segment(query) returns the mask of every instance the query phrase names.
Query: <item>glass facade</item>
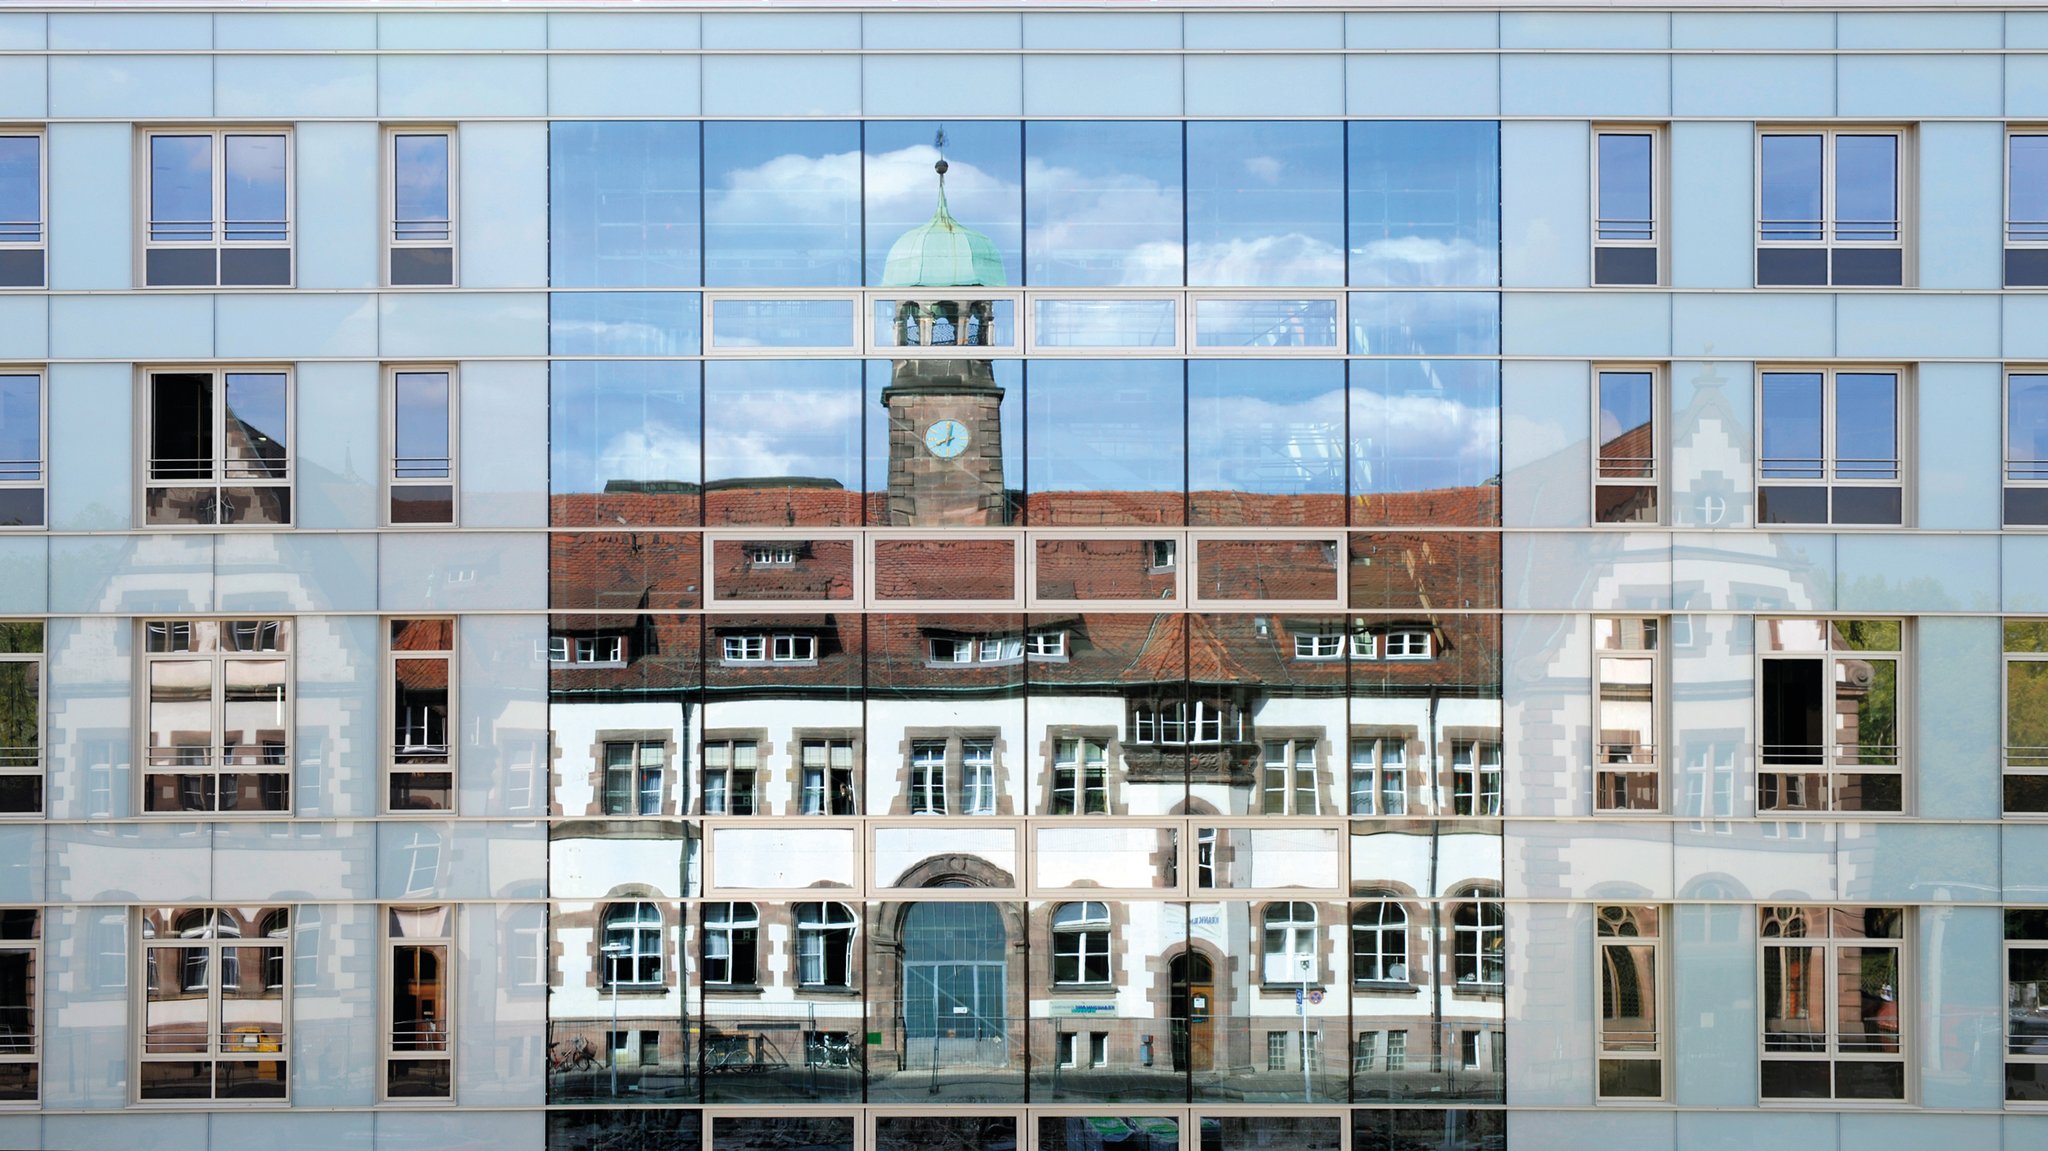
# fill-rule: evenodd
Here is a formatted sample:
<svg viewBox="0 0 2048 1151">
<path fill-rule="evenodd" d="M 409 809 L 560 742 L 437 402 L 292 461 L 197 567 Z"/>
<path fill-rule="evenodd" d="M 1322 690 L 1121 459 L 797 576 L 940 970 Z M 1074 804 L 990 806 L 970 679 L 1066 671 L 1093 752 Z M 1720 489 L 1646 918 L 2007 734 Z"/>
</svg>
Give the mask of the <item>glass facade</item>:
<svg viewBox="0 0 2048 1151">
<path fill-rule="evenodd" d="M 760 10 L 658 4 L 0 11 L 0 1145 L 776 1151 L 1207 1151 L 1546 1148 L 1597 1139 L 1649 1147 L 2048 1144 L 2048 900 L 2040 819 L 2048 807 L 2048 349 L 2034 285 L 2048 281 L 2048 27 L 2027 10 L 1926 11 L 1888 0 L 1836 10 L 1146 7 Z"/>
</svg>

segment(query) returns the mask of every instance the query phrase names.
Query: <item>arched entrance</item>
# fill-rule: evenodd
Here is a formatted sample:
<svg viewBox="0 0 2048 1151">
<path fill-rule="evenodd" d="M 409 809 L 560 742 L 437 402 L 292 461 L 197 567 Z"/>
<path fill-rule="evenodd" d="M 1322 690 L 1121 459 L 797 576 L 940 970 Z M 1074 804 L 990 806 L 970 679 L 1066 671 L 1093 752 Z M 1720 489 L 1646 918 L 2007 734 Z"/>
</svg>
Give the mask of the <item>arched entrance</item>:
<svg viewBox="0 0 2048 1151">
<path fill-rule="evenodd" d="M 927 902 L 910 906 L 901 928 L 905 1053 L 908 1066 L 1004 1065 L 1007 1061 L 1006 1039 L 1007 941 L 1000 910 L 990 902 Z"/>
<path fill-rule="evenodd" d="M 1180 1071 L 1208 1071 L 1213 1065 L 1213 1037 L 1214 979 L 1211 961 L 1200 953 L 1189 951 L 1173 958 L 1170 965 L 1170 1006 L 1173 1067 Z"/>
</svg>

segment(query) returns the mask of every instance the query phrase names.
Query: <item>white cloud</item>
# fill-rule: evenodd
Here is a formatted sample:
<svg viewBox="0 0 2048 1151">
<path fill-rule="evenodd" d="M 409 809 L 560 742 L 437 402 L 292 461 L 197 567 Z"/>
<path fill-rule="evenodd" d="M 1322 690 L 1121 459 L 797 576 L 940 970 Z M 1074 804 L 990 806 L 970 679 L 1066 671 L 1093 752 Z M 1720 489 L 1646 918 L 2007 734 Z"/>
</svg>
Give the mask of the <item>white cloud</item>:
<svg viewBox="0 0 2048 1151">
<path fill-rule="evenodd" d="M 1244 169 L 1255 178 L 1269 185 L 1278 186 L 1283 170 L 1283 162 L 1272 156 L 1247 156 L 1243 161 Z"/>
<path fill-rule="evenodd" d="M 1470 284 L 1492 281 L 1492 254 L 1463 237 L 1447 241 L 1415 236 L 1401 236 L 1367 242 L 1353 251 L 1358 273 L 1352 280 L 1359 285 L 1407 285 Z"/>
<path fill-rule="evenodd" d="M 1295 231 L 1281 235 L 1271 235 L 1192 245 L 1189 251 L 1188 266 L 1189 283 L 1196 285 L 1260 286 L 1337 285 L 1343 282 L 1343 251 L 1335 245 Z"/>
</svg>

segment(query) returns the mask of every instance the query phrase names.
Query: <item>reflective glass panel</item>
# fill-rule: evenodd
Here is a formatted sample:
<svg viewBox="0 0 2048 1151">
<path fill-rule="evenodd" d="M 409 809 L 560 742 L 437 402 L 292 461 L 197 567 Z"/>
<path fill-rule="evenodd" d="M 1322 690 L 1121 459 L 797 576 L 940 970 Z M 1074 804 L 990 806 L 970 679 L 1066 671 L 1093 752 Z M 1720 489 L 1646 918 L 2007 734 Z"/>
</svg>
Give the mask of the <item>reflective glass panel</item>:
<svg viewBox="0 0 2048 1151">
<path fill-rule="evenodd" d="M 555 525 L 692 524 L 698 523 L 702 449 L 700 365 L 692 362 L 596 362 L 558 361 L 550 367 L 550 519 Z"/>
<path fill-rule="evenodd" d="M 1499 185 L 1498 128 L 1494 122 L 1421 122 L 1375 121 L 1348 124 L 1350 283 L 1361 286 L 1491 285 L 1499 282 Z"/>
<path fill-rule="evenodd" d="M 1353 361 L 1349 371 L 1351 399 L 1352 523 L 1360 525 L 1442 524 L 1456 526 L 1490 525 L 1499 523 L 1499 365 L 1482 361 Z"/>
<path fill-rule="evenodd" d="M 1034 361 L 1027 370 L 1028 521 L 1034 525 L 1177 524 L 1184 522 L 1183 364 L 1179 361 Z"/>
<path fill-rule="evenodd" d="M 1355 292 L 1349 295 L 1350 351 L 1356 355 L 1495 355 L 1500 351 L 1499 296 L 1493 293 Z"/>
<path fill-rule="evenodd" d="M 213 238 L 212 137 L 205 135 L 156 135 L 150 137 L 150 240 L 155 241 L 183 241 L 210 242 Z"/>
<path fill-rule="evenodd" d="M 448 238 L 450 219 L 450 168 L 449 137 L 444 133 L 428 134 L 397 134 L 393 139 L 394 238 L 400 240 L 439 240 Z"/>
<path fill-rule="evenodd" d="M 695 122 L 560 122 L 550 126 L 550 282 L 557 286 L 685 287 L 700 284 L 701 226 L 698 126 Z"/>
<path fill-rule="evenodd" d="M 2014 135 L 2008 138 L 2008 240 L 2022 242 L 2048 241 L 2048 135 Z"/>
<path fill-rule="evenodd" d="M 2011 375 L 2007 381 L 2006 455 L 2008 480 L 2048 480 L 2048 375 Z"/>
<path fill-rule="evenodd" d="M 1760 237 L 1766 241 L 1818 241 L 1822 239 L 1822 174 L 1824 138 L 1817 134 L 1803 135 L 1765 135 L 1761 142 L 1761 164 Z"/>
<path fill-rule="evenodd" d="M 991 286 L 1023 283 L 1021 125 L 1002 121 L 873 121 L 865 124 L 866 283 L 890 286 L 979 284 Z M 934 166 L 944 159 L 943 185 Z"/>
<path fill-rule="evenodd" d="M 1173 348 L 1178 342 L 1175 301 L 1164 299 L 1100 299 L 1042 298 L 1034 301 L 1033 343 L 1044 348 Z"/>
<path fill-rule="evenodd" d="M 1193 303 L 1196 346 L 1219 348 L 1335 348 L 1338 344 L 1337 306 L 1333 298 L 1290 299 L 1274 298 L 1224 299 L 1199 297 Z"/>
<path fill-rule="evenodd" d="M 705 283 L 710 286 L 855 286 L 860 283 L 861 175 L 860 126 L 854 122 L 711 122 L 704 125 L 705 203 Z"/>
<path fill-rule="evenodd" d="M 1333 122 L 1231 122 L 1191 122 L 1187 127 L 1188 283 L 1192 286 L 1323 286 L 1343 283 L 1343 142 L 1341 126 Z"/>
<path fill-rule="evenodd" d="M 1654 237 L 1654 210 L 1652 204 L 1652 136 L 1646 133 L 1601 133 L 1598 137 L 1598 211 L 1597 240 L 1647 241 Z"/>
<path fill-rule="evenodd" d="M 947 1085 L 949 1101 L 1023 1102 L 1026 1053 L 1023 965 L 1025 920 L 1021 906 L 1009 902 L 931 902 L 876 905 L 877 929 L 899 943 L 871 951 L 869 1010 L 874 1018 L 899 1021 L 882 1031 L 882 1044 L 869 1047 L 869 1102 L 929 1104 L 933 1082 Z M 958 879 L 932 884 L 953 887 L 977 886 L 972 880 Z"/>
<path fill-rule="evenodd" d="M 861 523 L 862 423 L 861 367 L 858 361 L 746 361 L 707 361 L 704 394 L 706 517 L 707 524 L 820 525 L 857 525 Z"/>
<path fill-rule="evenodd" d="M 762 348 L 812 348 L 845 349 L 854 347 L 859 337 L 855 327 L 856 303 L 851 299 L 738 299 L 718 298 L 711 303 L 711 346 L 722 351 Z"/>
<path fill-rule="evenodd" d="M 1836 375 L 1835 470 L 1840 479 L 1895 479 L 1898 475 L 1897 376 L 1889 373 L 1842 373 Z"/>
<path fill-rule="evenodd" d="M 1761 475 L 1767 479 L 1820 479 L 1824 477 L 1822 406 L 1823 378 L 1820 373 L 1795 373 L 1773 372 L 1762 376 Z"/>
<path fill-rule="evenodd" d="M 550 295 L 550 352 L 555 355 L 622 356 L 691 356 L 701 353 L 702 305 L 698 293 L 576 292 Z"/>
<path fill-rule="evenodd" d="M 449 373 L 442 372 L 400 372 L 395 374 L 394 478 L 402 479 L 427 479 L 448 477 L 451 466 L 450 405 Z"/>
<path fill-rule="evenodd" d="M 0 374 L 0 482 L 33 482 L 43 478 L 42 454 L 41 378 L 37 375 L 19 374 Z"/>
<path fill-rule="evenodd" d="M 287 138 L 282 135 L 250 135 L 230 134 L 225 137 L 225 238 L 229 241 L 283 242 L 287 234 Z"/>
<path fill-rule="evenodd" d="M 919 358 L 866 362 L 866 471 L 868 491 L 887 498 L 870 501 L 870 524 L 902 526 L 999 526 L 1018 522 L 1024 471 L 1022 364 L 1017 361 Z"/>
<path fill-rule="evenodd" d="M 1031 122 L 1025 132 L 1027 282 L 1039 286 L 1134 286 L 1179 284 L 1182 280 L 1182 130 L 1178 123 Z"/>
<path fill-rule="evenodd" d="M 1836 165 L 1834 219 L 1837 238 L 1844 241 L 1892 241 L 1898 239 L 1897 135 L 1841 135 L 1836 138 Z"/>
<path fill-rule="evenodd" d="M 1344 523 L 1344 368 L 1338 362 L 1237 361 L 1195 360 L 1188 366 L 1190 523 L 1195 525 L 1340 524 Z"/>
<path fill-rule="evenodd" d="M 33 243 L 42 239 L 41 137 L 29 135 L 0 135 L 0 243 Z"/>
</svg>

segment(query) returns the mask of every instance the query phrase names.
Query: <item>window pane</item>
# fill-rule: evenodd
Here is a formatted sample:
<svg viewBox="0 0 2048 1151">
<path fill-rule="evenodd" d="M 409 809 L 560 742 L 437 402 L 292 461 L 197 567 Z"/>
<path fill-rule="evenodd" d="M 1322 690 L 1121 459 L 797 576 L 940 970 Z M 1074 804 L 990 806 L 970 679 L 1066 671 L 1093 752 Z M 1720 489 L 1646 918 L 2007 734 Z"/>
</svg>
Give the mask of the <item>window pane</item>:
<svg viewBox="0 0 2048 1151">
<path fill-rule="evenodd" d="M 1814 135 L 1765 135 L 1761 143 L 1761 238 L 1766 241 L 1818 241 L 1822 239 L 1822 188 L 1821 179 L 1824 136 Z"/>
<path fill-rule="evenodd" d="M 1599 205 L 1598 240 L 1646 241 L 1654 238 L 1652 198 L 1652 136 L 1647 134 L 1601 133 L 1598 138 Z"/>
<path fill-rule="evenodd" d="M 1027 282 L 1039 286 L 1134 286 L 1182 283 L 1182 180 L 1181 125 L 1174 123 L 1032 122 L 1025 129 Z"/>
<path fill-rule="evenodd" d="M 42 425 L 40 408 L 41 380 L 36 375 L 0 375 L 0 483 L 39 481 L 42 477 Z"/>
<path fill-rule="evenodd" d="M 1500 315 L 1499 297 L 1496 293 L 1354 292 L 1349 297 L 1350 350 L 1354 355 L 1391 356 L 1446 355 L 1493 355 L 1499 352 Z"/>
<path fill-rule="evenodd" d="M 155 479 L 210 479 L 213 475 L 213 454 L 212 377 L 204 373 L 165 373 L 151 376 L 151 439 L 150 478 Z"/>
<path fill-rule="evenodd" d="M 41 139 L 35 135 L 0 136 L 0 243 L 36 242 L 42 239 Z"/>
<path fill-rule="evenodd" d="M 891 285 L 1016 284 L 1023 283 L 1021 126 L 1014 122 L 873 121 L 865 124 L 866 283 Z M 943 155 L 946 164 L 942 204 L 940 179 L 934 168 Z M 943 207 L 953 227 L 943 227 L 937 213 Z M 935 145 L 943 130 L 943 148 Z"/>
<path fill-rule="evenodd" d="M 2009 768 L 2048 769 L 2048 662 L 2010 662 L 2006 665 L 2007 695 L 2006 763 Z"/>
<path fill-rule="evenodd" d="M 550 483 L 555 524 L 642 524 L 689 525 L 699 522 L 699 486 L 701 482 L 700 365 L 693 363 L 560 361 L 550 366 Z M 580 494 L 584 501 L 560 498 Z"/>
<path fill-rule="evenodd" d="M 400 372 L 395 375 L 395 411 L 394 476 L 398 478 L 446 478 L 450 473 L 449 378 L 447 372 Z"/>
<path fill-rule="evenodd" d="M 1499 370 L 1496 364 L 1476 361 L 1385 361 L 1358 361 L 1350 364 L 1351 508 L 1353 524 L 1438 524 L 1462 526 L 1490 525 L 1499 521 Z"/>
<path fill-rule="evenodd" d="M 209 241 L 213 238 L 212 161 L 212 136 L 156 136 L 150 137 L 151 167 L 150 240 L 155 241 Z"/>
<path fill-rule="evenodd" d="M 1822 376 L 1818 373 L 1765 373 L 1762 382 L 1762 446 L 1761 475 L 1767 479 L 1823 479 Z"/>
<path fill-rule="evenodd" d="M 862 417 L 860 364 L 846 361 L 712 361 L 705 367 L 705 481 L 716 488 L 705 501 L 708 523 L 838 524 L 855 525 L 861 523 Z"/>
<path fill-rule="evenodd" d="M 286 408 L 286 377 L 281 373 L 228 373 L 226 379 L 226 438 L 224 444 L 224 479 L 284 479 L 288 473 L 288 430 Z"/>
<path fill-rule="evenodd" d="M 700 294 L 689 292 L 578 292 L 551 294 L 549 324 L 550 350 L 553 355 L 623 356 L 694 356 L 701 352 L 702 301 Z"/>
<path fill-rule="evenodd" d="M 448 240 L 450 229 L 449 138 L 445 134 L 399 134 L 393 140 L 394 186 L 394 240 Z"/>
<path fill-rule="evenodd" d="M 1890 241 L 1898 239 L 1897 163 L 1898 137 L 1891 135 L 1843 135 L 1836 138 L 1835 221 L 1837 239 L 1848 241 Z"/>
<path fill-rule="evenodd" d="M 1200 122 L 1187 125 L 1188 284 L 1195 286 L 1336 286 L 1343 282 L 1343 140 L 1340 126 L 1332 122 Z"/>
<path fill-rule="evenodd" d="M 1498 127 L 1492 122 L 1392 122 L 1355 122 L 1349 125 L 1350 282 L 1354 285 L 1491 285 L 1498 282 L 1499 198 Z"/>
<path fill-rule="evenodd" d="M 1891 374 L 1842 373 L 1836 376 L 1836 475 L 1843 479 L 1896 479 L 1898 475 L 1896 376 Z"/>
<path fill-rule="evenodd" d="M 704 126 L 706 284 L 714 286 L 854 286 L 860 284 L 861 182 L 859 124 L 843 122 L 712 123 Z"/>
<path fill-rule="evenodd" d="M 1183 523 L 1183 370 L 1180 361 L 1034 361 L 1027 366 L 1028 522 L 1040 525 L 1126 523 L 1175 524 Z"/>
<path fill-rule="evenodd" d="M 2008 478 L 2012 480 L 2048 479 L 2048 375 L 2012 375 L 2007 382 L 2007 440 Z"/>
<path fill-rule="evenodd" d="M 550 126 L 550 239 L 551 283 L 557 286 L 688 287 L 701 283 L 699 127 L 695 122 L 650 122 L 564 122 Z"/>
<path fill-rule="evenodd" d="M 225 238 L 229 241 L 258 241 L 283 242 L 287 236 L 286 171 L 286 137 L 282 135 L 229 135 L 225 139 Z"/>
<path fill-rule="evenodd" d="M 1655 478 L 1655 452 L 1652 423 L 1652 375 L 1646 372 L 1601 372 L 1599 376 L 1599 478 Z"/>
<path fill-rule="evenodd" d="M 1191 362 L 1188 369 L 1190 522 L 1196 524 L 1342 524 L 1344 520 L 1344 378 L 1341 364 L 1211 360 Z"/>
<path fill-rule="evenodd" d="M 2015 135 L 2009 138 L 2009 196 L 2008 213 L 2009 239 L 2015 241 L 2048 241 L 2048 135 Z"/>
<path fill-rule="evenodd" d="M 1033 340 L 1041 347 L 1090 348 L 1101 347 L 1172 348 L 1178 340 L 1174 302 L 1163 299 L 1106 299 L 1102 300 L 1051 298 L 1035 300 Z"/>
</svg>

